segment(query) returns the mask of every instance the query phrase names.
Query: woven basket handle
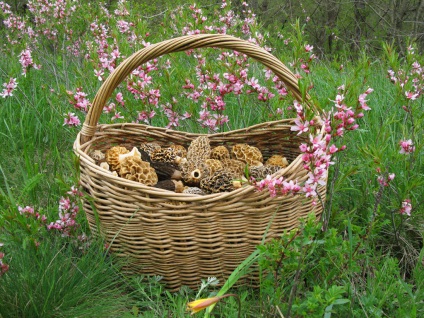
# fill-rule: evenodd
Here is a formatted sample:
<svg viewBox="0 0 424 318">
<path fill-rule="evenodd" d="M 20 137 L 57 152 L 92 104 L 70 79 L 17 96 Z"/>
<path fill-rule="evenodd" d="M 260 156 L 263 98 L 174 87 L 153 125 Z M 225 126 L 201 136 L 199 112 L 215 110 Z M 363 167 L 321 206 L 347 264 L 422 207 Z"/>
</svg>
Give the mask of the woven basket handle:
<svg viewBox="0 0 424 318">
<path fill-rule="evenodd" d="M 298 80 L 295 76 L 281 61 L 265 50 L 255 44 L 228 35 L 220 34 L 201 34 L 197 35 L 184 36 L 168 40 L 148 46 L 135 53 L 123 61 L 108 77 L 100 88 L 95 97 L 87 115 L 81 131 L 81 142 L 82 144 L 88 141 L 94 136 L 98 122 L 104 106 L 118 85 L 135 69 L 139 66 L 153 59 L 168 53 L 184 51 L 191 49 L 206 47 L 216 47 L 234 50 L 243 53 L 252 58 L 258 61 L 271 70 L 282 80 L 298 101 L 302 101 L 301 92 L 299 91 Z M 309 108 L 316 112 L 315 106 L 307 102 Z"/>
</svg>

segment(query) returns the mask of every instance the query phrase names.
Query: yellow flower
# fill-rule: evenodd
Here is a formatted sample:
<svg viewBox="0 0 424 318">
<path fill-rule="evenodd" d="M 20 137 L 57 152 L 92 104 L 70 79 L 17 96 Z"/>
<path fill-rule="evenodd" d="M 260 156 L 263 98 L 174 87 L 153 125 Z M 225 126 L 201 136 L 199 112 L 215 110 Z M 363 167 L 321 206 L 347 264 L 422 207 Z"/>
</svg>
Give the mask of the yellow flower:
<svg viewBox="0 0 424 318">
<path fill-rule="evenodd" d="M 191 314 L 197 313 L 198 312 L 218 302 L 222 297 L 215 296 L 210 298 L 200 299 L 190 302 L 187 305 L 187 310 L 191 310 Z"/>
</svg>

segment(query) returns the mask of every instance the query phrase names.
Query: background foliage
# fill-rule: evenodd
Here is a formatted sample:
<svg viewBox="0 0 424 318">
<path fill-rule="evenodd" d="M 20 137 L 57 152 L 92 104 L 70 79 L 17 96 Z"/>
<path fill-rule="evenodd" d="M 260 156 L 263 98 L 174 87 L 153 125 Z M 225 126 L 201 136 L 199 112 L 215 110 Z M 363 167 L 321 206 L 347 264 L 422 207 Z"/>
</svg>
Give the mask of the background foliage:
<svg viewBox="0 0 424 318">
<path fill-rule="evenodd" d="M 242 317 L 388 317 L 419 317 L 424 315 L 423 235 L 424 231 L 423 95 L 423 42 L 422 27 L 424 1 L 249 1 L 247 6 L 241 2 L 198 1 L 196 5 L 181 0 L 150 3 L 135 1 L 88 2 L 84 1 L 2 1 L 0 32 L 1 43 L 0 76 L 3 92 L 0 100 L 0 317 L 87 317 L 96 315 L 116 317 L 120 313 L 126 317 L 186 317 L 186 303 L 196 297 L 208 297 L 218 290 L 206 277 L 200 278 L 197 292 L 184 287 L 176 293 L 168 292 L 158 277 L 127 277 L 120 274 L 121 260 L 115 258 L 101 240 L 92 238 L 79 204 L 77 163 L 70 149 L 91 101 L 102 82 L 125 57 L 151 43 L 193 32 L 226 32 L 268 48 L 301 78 L 300 82 L 324 111 L 332 110 L 343 95 L 347 108 L 356 109 L 361 95 L 369 86 L 375 91 L 365 98 L 371 110 L 356 118 L 358 129 L 346 132 L 336 143 L 337 147 L 347 146 L 346 151 L 334 154 L 328 182 L 325 218 L 318 224 L 311 219 L 304 220 L 298 229 L 259 247 L 255 259 L 263 272 L 260 289 L 231 289 L 242 299 Z M 139 70 L 137 81 L 131 76 L 117 89 L 102 114 L 102 123 L 136 121 L 183 130 L 209 132 L 231 129 L 294 114 L 290 96 L 280 96 L 272 77 L 268 78 L 263 69 L 237 55 L 227 55 L 223 65 L 221 55 L 212 49 L 160 58 Z M 243 95 L 225 94 L 225 109 L 202 108 L 192 95 L 200 91 L 204 99 L 220 96 L 215 90 L 200 90 L 199 74 L 218 74 L 220 84 L 235 89 L 225 73 L 241 77 L 237 67 L 247 72 Z M 228 297 L 211 312 L 217 317 L 237 317 L 238 304 Z M 256 78 L 260 88 L 247 94 Z M 186 89 L 187 80 L 195 87 Z M 5 3 L 12 7 L 6 13 Z M 136 94 L 127 87 L 139 89 Z"/>
</svg>

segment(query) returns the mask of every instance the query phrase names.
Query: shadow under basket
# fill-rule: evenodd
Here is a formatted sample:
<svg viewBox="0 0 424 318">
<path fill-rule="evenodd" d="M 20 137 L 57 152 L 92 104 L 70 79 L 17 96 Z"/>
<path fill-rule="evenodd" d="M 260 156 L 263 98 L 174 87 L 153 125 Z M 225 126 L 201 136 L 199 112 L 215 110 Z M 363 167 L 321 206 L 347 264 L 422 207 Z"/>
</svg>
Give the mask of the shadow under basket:
<svg viewBox="0 0 424 318">
<path fill-rule="evenodd" d="M 112 252 L 129 258 L 124 271 L 146 275 L 160 275 L 168 288 L 175 290 L 183 285 L 196 289 L 204 278 L 215 276 L 223 283 L 238 265 L 250 255 L 261 242 L 266 232 L 266 240 L 280 236 L 283 232 L 297 227 L 301 218 L 306 217 L 312 210 L 318 218 L 324 209 L 321 204 L 312 207 L 311 199 L 301 195 L 291 195 L 271 197 L 268 191 L 257 191 L 255 187 L 247 184 L 231 192 L 203 195 L 176 193 L 156 188 L 115 176 L 98 166 L 88 153 L 96 149 L 104 151 L 116 145 L 127 145 L 138 146 L 144 142 L 156 142 L 165 147 L 174 143 L 188 147 L 191 141 L 200 135 L 144 125 L 127 123 L 123 124 L 99 125 L 98 120 L 104 104 L 118 84 L 136 67 L 153 58 L 167 53 L 207 46 L 231 48 L 255 58 L 274 71 L 298 99 L 300 95 L 294 75 L 277 59 L 264 50 L 248 42 L 225 35 L 198 35 L 178 38 L 149 46 L 128 58 L 110 75 L 98 92 L 83 127 L 74 144 L 74 150 L 80 161 L 80 181 L 88 197 L 84 202 L 84 210 L 93 233 L 104 236 Z M 233 131 L 208 135 L 212 147 L 222 145 L 229 147 L 238 143 L 247 143 L 260 149 L 265 160 L 273 154 L 283 154 L 289 161 L 289 166 L 280 170 L 274 176 L 282 176 L 287 180 L 296 180 L 301 183 L 307 179 L 307 172 L 303 167 L 299 146 L 305 139 L 290 130 L 295 119 L 286 119 L 278 121 L 268 122 Z M 241 279 L 237 283 L 252 286 L 259 284 L 257 270 Z M 319 186 L 317 190 L 322 200 L 325 200 L 326 186 Z M 269 64 L 265 58 L 273 60 Z"/>
</svg>

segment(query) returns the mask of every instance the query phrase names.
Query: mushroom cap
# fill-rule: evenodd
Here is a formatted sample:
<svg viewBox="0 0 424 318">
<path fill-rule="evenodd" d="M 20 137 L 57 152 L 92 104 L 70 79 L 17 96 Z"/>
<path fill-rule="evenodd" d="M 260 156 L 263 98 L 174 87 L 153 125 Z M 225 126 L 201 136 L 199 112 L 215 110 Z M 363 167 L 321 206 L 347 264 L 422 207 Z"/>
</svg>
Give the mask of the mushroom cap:
<svg viewBox="0 0 424 318">
<path fill-rule="evenodd" d="M 184 146 L 176 144 L 172 144 L 168 147 L 171 148 L 173 152 L 174 152 L 176 156 L 183 158 L 187 157 L 187 150 Z"/>
<path fill-rule="evenodd" d="M 129 153 L 129 151 L 127 148 L 120 146 L 114 146 L 106 151 L 106 162 L 109 164 L 111 171 L 119 171 L 120 167 L 119 155 Z"/>
<path fill-rule="evenodd" d="M 201 189 L 207 193 L 229 192 L 234 190 L 233 178 L 232 174 L 225 170 L 218 170 L 212 175 L 201 180 L 200 185 Z"/>
<path fill-rule="evenodd" d="M 145 142 L 140 144 L 140 149 L 147 153 L 150 157 L 151 152 L 153 152 L 153 151 L 161 148 L 161 147 L 158 143 L 154 142 Z"/>
<path fill-rule="evenodd" d="M 222 165 L 224 170 L 232 174 L 235 179 L 237 179 L 243 177 L 244 175 L 246 163 L 243 162 L 235 159 L 223 159 L 225 160 L 221 160 Z"/>
<path fill-rule="evenodd" d="M 214 147 L 211 151 L 210 158 L 219 160 L 230 159 L 230 154 L 228 150 L 225 146 L 221 145 L 220 146 Z"/>
<path fill-rule="evenodd" d="M 162 162 L 173 163 L 176 161 L 177 156 L 172 148 L 160 148 L 154 150 L 150 153 L 150 157 L 152 161 Z"/>
<path fill-rule="evenodd" d="M 257 147 L 251 146 L 247 144 L 237 144 L 232 147 L 232 155 L 233 159 L 236 159 L 244 162 L 250 165 L 255 164 L 255 162 L 263 162 L 263 157 L 261 152 Z"/>
<path fill-rule="evenodd" d="M 105 159 L 105 154 L 100 150 L 95 149 L 97 150 L 92 150 L 89 155 L 89 156 L 97 162 L 101 161 L 101 160 Z"/>
<path fill-rule="evenodd" d="M 137 181 L 146 185 L 151 186 L 157 184 L 158 180 L 157 175 L 155 171 L 150 165 L 150 163 L 143 161 L 137 157 L 127 157 L 121 162 L 120 169 L 120 173 L 119 171 L 120 176 L 129 180 Z"/>
<path fill-rule="evenodd" d="M 181 172 L 184 183 L 191 186 L 199 186 L 200 184 L 201 179 L 205 178 L 205 177 L 209 176 L 210 172 L 210 169 L 206 163 L 207 162 L 201 161 L 187 161 L 181 165 Z"/>
<path fill-rule="evenodd" d="M 215 171 L 223 169 L 223 166 L 220 160 L 214 159 L 206 159 L 205 162 L 209 169 L 210 170 L 209 173 L 211 175 L 215 173 Z"/>
<path fill-rule="evenodd" d="M 284 156 L 278 155 L 272 155 L 266 162 L 265 164 L 268 165 L 275 165 L 279 166 L 283 168 L 288 166 L 288 162 L 286 158 Z"/>
<path fill-rule="evenodd" d="M 257 166 L 249 167 L 249 173 L 250 177 L 252 177 L 257 180 L 266 179 L 267 175 L 271 175 L 277 172 L 281 169 L 282 169 L 280 166 L 276 165 L 264 165 L 262 166 Z"/>
<path fill-rule="evenodd" d="M 210 156 L 211 150 L 209 138 L 206 136 L 199 136 L 191 142 L 187 152 L 187 161 L 199 161 L 208 159 Z"/>
</svg>

